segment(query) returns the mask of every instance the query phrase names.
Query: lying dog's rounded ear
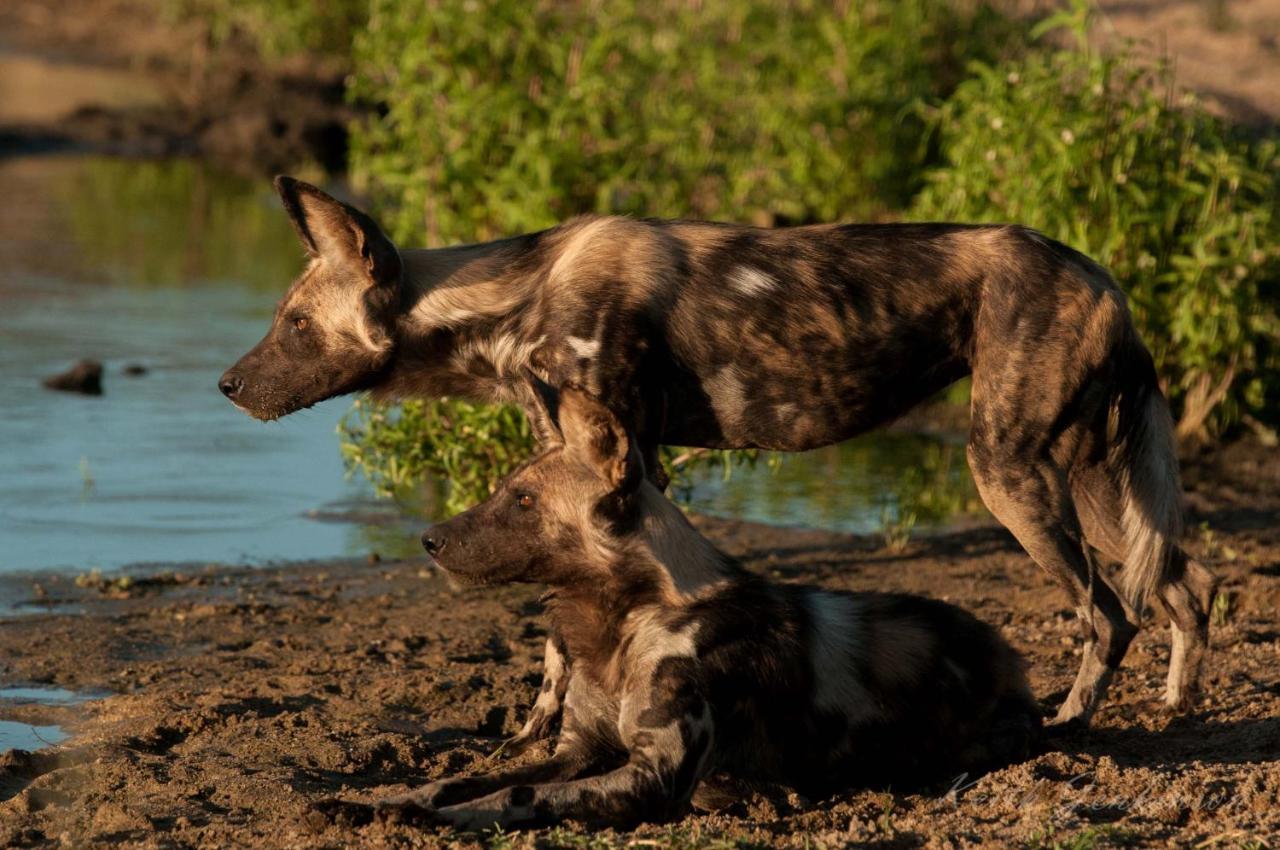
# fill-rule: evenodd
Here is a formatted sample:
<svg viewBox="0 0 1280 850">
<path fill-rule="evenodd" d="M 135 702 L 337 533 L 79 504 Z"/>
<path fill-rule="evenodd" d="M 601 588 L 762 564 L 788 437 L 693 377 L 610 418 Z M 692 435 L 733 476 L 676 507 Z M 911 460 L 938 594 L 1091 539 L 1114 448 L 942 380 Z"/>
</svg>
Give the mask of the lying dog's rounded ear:
<svg viewBox="0 0 1280 850">
<path fill-rule="evenodd" d="M 573 452 L 581 461 L 594 468 L 617 490 L 629 490 L 638 485 L 644 476 L 643 462 L 634 439 L 622 423 L 604 404 L 581 388 L 566 384 L 559 390 L 559 423 L 567 450 Z"/>
<path fill-rule="evenodd" d="M 275 178 L 274 184 L 292 224 L 307 251 L 311 256 L 349 265 L 362 271 L 371 285 L 391 286 L 400 283 L 402 265 L 398 250 L 369 215 L 334 198 L 316 186 L 282 175 Z"/>
<path fill-rule="evenodd" d="M 564 438 L 559 423 L 559 392 L 530 369 L 524 368 L 526 405 L 525 409 L 536 438 L 545 448 L 563 444 Z"/>
</svg>

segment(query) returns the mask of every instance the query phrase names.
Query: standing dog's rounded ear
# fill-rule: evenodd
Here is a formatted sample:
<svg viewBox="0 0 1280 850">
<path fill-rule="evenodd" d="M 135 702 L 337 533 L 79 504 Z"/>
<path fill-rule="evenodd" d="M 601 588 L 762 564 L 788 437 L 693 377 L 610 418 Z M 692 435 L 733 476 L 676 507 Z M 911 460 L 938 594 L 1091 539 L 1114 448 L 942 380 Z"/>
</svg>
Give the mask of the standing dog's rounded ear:
<svg viewBox="0 0 1280 850">
<path fill-rule="evenodd" d="M 307 252 L 313 257 L 347 265 L 362 270 L 371 285 L 397 285 L 401 279 L 402 267 L 399 251 L 369 215 L 334 198 L 313 185 L 283 175 L 275 178 L 274 184 L 286 211 Z"/>
<path fill-rule="evenodd" d="M 558 395 L 559 401 L 558 420 L 566 448 L 586 464 L 598 470 L 614 489 L 628 491 L 639 485 L 644 476 L 643 462 L 634 441 L 618 418 L 598 400 L 582 389 L 571 385 L 562 386 Z"/>
</svg>

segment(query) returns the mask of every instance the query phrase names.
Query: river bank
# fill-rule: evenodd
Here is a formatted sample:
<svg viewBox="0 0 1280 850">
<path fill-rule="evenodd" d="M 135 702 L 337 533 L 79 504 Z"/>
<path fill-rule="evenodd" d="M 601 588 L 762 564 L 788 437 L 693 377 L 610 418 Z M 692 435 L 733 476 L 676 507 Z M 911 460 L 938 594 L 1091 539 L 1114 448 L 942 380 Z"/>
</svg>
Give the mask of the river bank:
<svg viewBox="0 0 1280 850">
<path fill-rule="evenodd" d="M 308 54 L 267 61 L 248 46 L 232 40 L 212 46 L 208 22 L 178 14 L 178 6 L 133 0 L 13 0 L 0 6 L 0 157 L 72 151 L 150 158 L 197 156 L 254 177 L 307 167 L 337 174 L 346 171 L 348 122 L 356 115 L 343 94 L 346 68 L 335 58 Z"/>
</svg>

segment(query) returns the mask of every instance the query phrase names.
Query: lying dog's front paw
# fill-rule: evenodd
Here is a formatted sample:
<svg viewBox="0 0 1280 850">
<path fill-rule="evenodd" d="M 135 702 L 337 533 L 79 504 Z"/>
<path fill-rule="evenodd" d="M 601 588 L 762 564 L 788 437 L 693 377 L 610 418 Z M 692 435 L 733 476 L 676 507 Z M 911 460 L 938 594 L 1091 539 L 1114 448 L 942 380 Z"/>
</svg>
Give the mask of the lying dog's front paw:
<svg viewBox="0 0 1280 850">
<path fill-rule="evenodd" d="M 422 826 L 439 825 L 444 823 L 434 808 L 411 800 L 398 802 L 394 798 L 380 801 L 374 808 L 378 820 L 389 825 L 405 825 Z M 411 795 L 401 795 L 407 797 Z"/>
<path fill-rule="evenodd" d="M 404 793 L 387 797 L 378 801 L 379 807 L 415 807 L 432 809 L 454 804 L 468 799 L 466 778 L 445 778 L 436 780 Z"/>
<path fill-rule="evenodd" d="M 373 821 L 375 814 L 375 808 L 369 804 L 335 798 L 326 798 L 312 804 L 305 816 L 306 823 L 317 832 L 322 831 L 329 826 L 336 826 L 344 828 L 353 828 L 367 825 Z"/>
</svg>

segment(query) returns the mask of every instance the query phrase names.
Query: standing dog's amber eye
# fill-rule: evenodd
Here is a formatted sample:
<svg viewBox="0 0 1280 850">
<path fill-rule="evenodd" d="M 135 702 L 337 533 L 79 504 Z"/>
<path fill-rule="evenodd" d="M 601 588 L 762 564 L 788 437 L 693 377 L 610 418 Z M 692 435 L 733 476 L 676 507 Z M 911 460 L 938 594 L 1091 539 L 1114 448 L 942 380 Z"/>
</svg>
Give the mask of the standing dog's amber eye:
<svg viewBox="0 0 1280 850">
<path fill-rule="evenodd" d="M 532 495 L 525 493 L 521 493 L 516 495 L 516 504 L 521 508 L 529 508 L 533 505 L 534 499 Z"/>
<path fill-rule="evenodd" d="M 293 325 L 296 330 L 303 330 L 309 325 L 308 319 L 304 317 L 298 317 L 293 320 Z"/>
</svg>

